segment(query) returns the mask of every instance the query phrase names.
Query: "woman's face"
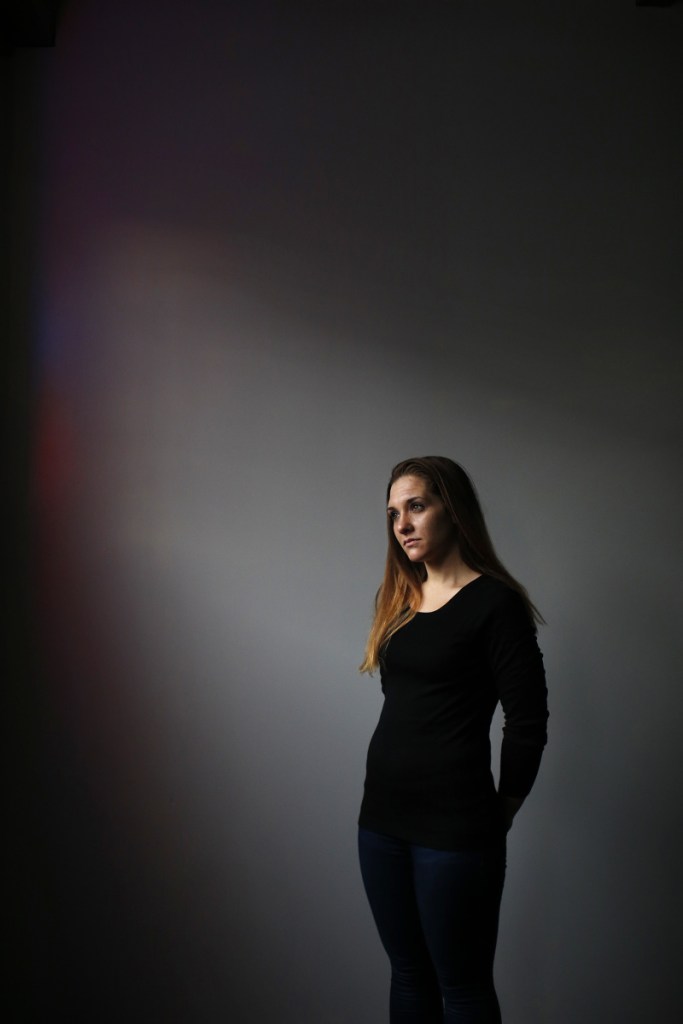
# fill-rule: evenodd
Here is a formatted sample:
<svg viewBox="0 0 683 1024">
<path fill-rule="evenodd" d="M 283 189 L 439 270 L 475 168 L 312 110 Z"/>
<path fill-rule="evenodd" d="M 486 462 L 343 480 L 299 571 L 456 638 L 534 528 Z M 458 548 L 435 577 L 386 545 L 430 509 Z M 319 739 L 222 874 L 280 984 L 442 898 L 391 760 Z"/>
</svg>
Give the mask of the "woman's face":
<svg viewBox="0 0 683 1024">
<path fill-rule="evenodd" d="M 391 485 L 388 504 L 388 515 L 392 522 L 394 535 L 409 559 L 414 562 L 437 563 L 449 554 L 457 544 L 457 530 L 440 498 L 431 492 L 426 480 L 418 476 L 410 475 L 399 478 Z"/>
</svg>

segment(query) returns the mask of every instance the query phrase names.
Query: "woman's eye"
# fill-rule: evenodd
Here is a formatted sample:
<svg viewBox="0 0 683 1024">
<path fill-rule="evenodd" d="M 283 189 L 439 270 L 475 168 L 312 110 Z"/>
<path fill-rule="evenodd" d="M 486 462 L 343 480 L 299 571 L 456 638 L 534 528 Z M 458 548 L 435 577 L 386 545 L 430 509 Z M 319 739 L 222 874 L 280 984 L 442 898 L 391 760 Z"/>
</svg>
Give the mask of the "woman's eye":
<svg viewBox="0 0 683 1024">
<path fill-rule="evenodd" d="M 395 511 L 391 511 L 387 514 L 391 520 L 395 520 L 398 516 L 398 513 Z"/>
<path fill-rule="evenodd" d="M 420 511 L 424 509 L 424 505 L 423 504 L 418 502 L 414 502 L 411 506 L 411 509 L 415 511 Z"/>
</svg>

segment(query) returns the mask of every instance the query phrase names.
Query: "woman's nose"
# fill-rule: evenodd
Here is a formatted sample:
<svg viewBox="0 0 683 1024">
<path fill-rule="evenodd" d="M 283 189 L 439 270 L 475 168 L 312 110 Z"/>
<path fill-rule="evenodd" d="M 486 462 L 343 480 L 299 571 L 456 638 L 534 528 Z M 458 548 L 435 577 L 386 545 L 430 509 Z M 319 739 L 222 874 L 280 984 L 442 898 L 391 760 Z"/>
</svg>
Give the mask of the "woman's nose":
<svg viewBox="0 0 683 1024">
<path fill-rule="evenodd" d="M 398 529 L 401 534 L 408 532 L 412 529 L 412 525 L 407 517 L 401 516 L 398 521 Z"/>
</svg>

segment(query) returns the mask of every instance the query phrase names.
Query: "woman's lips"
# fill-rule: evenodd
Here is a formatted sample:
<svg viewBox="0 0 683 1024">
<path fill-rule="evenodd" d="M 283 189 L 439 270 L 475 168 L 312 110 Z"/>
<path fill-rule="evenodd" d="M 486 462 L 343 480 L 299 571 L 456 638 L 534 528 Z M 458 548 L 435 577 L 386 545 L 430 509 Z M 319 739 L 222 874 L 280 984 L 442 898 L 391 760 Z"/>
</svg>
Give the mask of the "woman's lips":
<svg viewBox="0 0 683 1024">
<path fill-rule="evenodd" d="M 410 538 L 404 542 L 404 547 L 408 547 L 418 542 L 420 538 Z"/>
</svg>

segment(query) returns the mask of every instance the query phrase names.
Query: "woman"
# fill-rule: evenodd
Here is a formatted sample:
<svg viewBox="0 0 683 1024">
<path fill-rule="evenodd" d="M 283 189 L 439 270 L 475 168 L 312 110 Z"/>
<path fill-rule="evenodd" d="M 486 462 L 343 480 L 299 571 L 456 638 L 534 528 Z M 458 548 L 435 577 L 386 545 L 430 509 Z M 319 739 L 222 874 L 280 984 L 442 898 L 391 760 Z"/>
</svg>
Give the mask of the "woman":
<svg viewBox="0 0 683 1024">
<path fill-rule="evenodd" d="M 536 777 L 546 737 L 547 707 L 543 662 L 536 640 L 536 623 L 543 620 L 522 586 L 508 573 L 495 554 L 473 485 L 464 470 L 450 459 L 433 456 L 406 460 L 393 468 L 388 489 L 388 556 L 361 672 L 380 668 L 384 705 L 368 751 L 364 796 L 359 817 L 359 848 L 362 878 L 379 934 L 391 962 L 390 1024 L 499 1024 L 501 1017 L 493 982 L 493 964 L 505 867 L 506 833 Z M 499 699 L 505 715 L 498 791 L 491 776 L 490 723 Z"/>
</svg>

